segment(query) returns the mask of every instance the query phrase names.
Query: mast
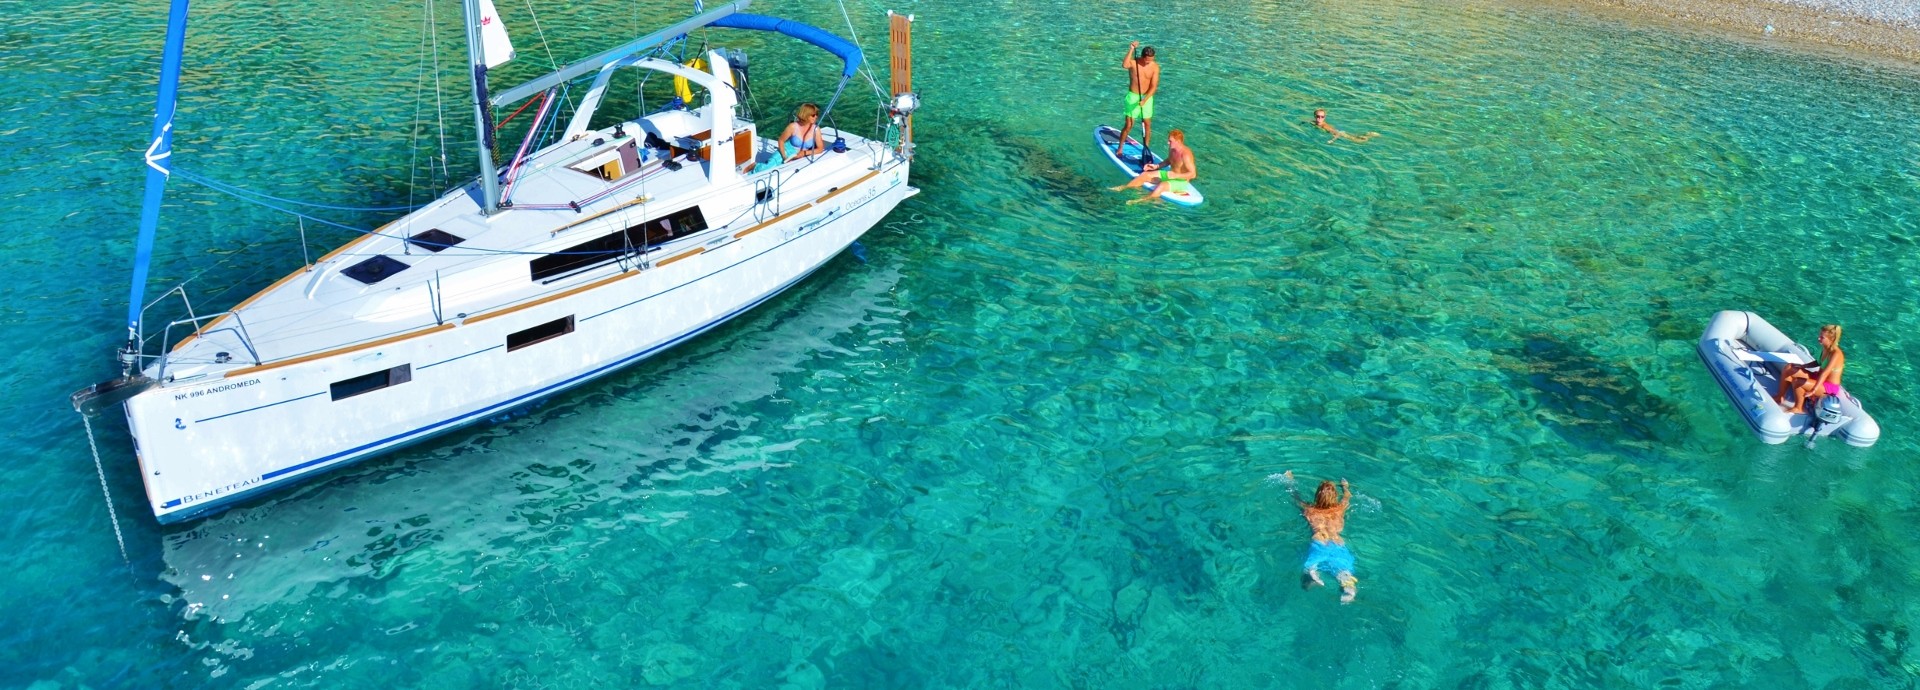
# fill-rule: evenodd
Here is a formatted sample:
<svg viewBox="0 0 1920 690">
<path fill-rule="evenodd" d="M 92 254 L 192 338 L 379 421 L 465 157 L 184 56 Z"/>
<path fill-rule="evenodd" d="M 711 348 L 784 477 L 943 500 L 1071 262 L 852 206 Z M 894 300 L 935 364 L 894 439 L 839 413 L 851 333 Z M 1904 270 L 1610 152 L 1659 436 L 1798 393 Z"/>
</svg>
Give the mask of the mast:
<svg viewBox="0 0 1920 690">
<path fill-rule="evenodd" d="M 128 342 L 121 352 L 123 375 L 130 376 L 137 372 L 139 365 L 141 326 L 145 287 L 165 184 L 170 175 L 171 123 L 174 114 L 188 12 L 188 0 L 172 0 L 165 39 L 152 136 L 144 157 L 148 167 L 141 215 L 135 250 L 128 311 Z"/>
<path fill-rule="evenodd" d="M 482 214 L 491 215 L 497 210 L 500 196 L 499 181 L 492 154 L 493 134 L 492 118 L 486 82 L 487 63 L 485 57 L 481 23 L 485 17 L 480 6 L 480 0 L 463 0 L 466 30 L 475 108 L 476 137 L 482 190 Z"/>
</svg>

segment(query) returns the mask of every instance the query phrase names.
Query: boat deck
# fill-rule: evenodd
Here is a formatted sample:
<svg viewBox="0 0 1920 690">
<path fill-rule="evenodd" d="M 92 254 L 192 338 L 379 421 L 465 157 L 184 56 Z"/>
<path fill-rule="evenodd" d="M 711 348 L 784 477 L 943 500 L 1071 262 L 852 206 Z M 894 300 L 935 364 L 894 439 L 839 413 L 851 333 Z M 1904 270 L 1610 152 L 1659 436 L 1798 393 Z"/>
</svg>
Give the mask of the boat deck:
<svg viewBox="0 0 1920 690">
<path fill-rule="evenodd" d="M 713 236 L 713 229 L 734 232 L 769 220 L 775 214 L 754 203 L 756 190 L 774 190 L 778 197 L 770 209 L 794 208 L 863 176 L 887 150 L 882 143 L 825 129 L 827 139 L 844 136 L 849 150 L 763 168 L 772 142 L 756 137 L 752 147 L 757 167 L 735 181 L 717 185 L 709 181 L 706 162 L 687 153 L 700 142 L 684 133 L 699 121 L 695 114 L 673 110 L 584 135 L 528 155 L 509 193 L 513 207 L 482 216 L 477 181 L 343 246 L 233 307 L 239 319 L 221 318 L 172 348 L 165 375 L 175 380 L 199 379 L 267 363 L 274 363 L 399 336 L 564 290 L 617 270 L 610 264 L 533 281 L 528 262 L 701 204 L 707 229 L 652 246 L 646 256 L 653 263 Z M 668 169 L 658 151 L 619 160 L 623 147 L 632 155 L 644 151 L 650 134 L 675 146 L 679 170 Z M 612 181 L 583 168 L 606 160 L 628 169 Z"/>
</svg>

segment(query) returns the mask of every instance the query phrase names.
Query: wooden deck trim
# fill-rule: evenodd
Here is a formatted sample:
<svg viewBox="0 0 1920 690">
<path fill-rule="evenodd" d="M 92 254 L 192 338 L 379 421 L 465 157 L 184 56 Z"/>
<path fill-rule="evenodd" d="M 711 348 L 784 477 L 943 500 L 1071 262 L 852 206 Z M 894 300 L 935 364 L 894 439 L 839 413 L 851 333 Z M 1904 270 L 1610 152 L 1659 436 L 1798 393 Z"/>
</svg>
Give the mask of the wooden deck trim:
<svg viewBox="0 0 1920 690">
<path fill-rule="evenodd" d="M 734 239 L 739 239 L 784 220 L 813 206 L 813 202 L 808 202 L 796 208 L 785 213 L 779 215 L 767 221 L 734 234 Z"/>
<path fill-rule="evenodd" d="M 232 378 L 296 364 L 372 348 L 454 328 L 452 323 L 444 323 L 436 326 L 398 335 L 322 352 L 275 361 L 231 371 L 224 374 L 224 378 Z"/>
<path fill-rule="evenodd" d="M 875 170 L 850 183 L 832 191 L 815 200 L 813 204 L 821 204 L 837 195 L 862 184 L 877 175 L 881 171 Z"/>
<path fill-rule="evenodd" d="M 502 308 L 493 311 L 467 317 L 463 323 L 475 323 L 510 314 L 619 281 L 639 274 L 639 271 L 627 271 L 589 283 L 565 290 L 523 303 Z"/>
<path fill-rule="evenodd" d="M 704 253 L 706 251 L 704 247 L 700 247 L 684 253 L 662 260 L 654 265 L 656 268 L 663 267 L 672 263 Z"/>
</svg>

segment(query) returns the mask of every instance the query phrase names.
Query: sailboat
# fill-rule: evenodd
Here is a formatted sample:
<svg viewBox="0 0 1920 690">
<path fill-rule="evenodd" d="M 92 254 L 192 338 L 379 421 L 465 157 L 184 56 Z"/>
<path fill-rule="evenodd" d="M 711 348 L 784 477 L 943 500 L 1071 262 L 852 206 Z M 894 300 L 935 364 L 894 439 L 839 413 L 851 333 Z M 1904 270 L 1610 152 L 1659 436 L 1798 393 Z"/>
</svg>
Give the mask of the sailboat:
<svg viewBox="0 0 1920 690">
<path fill-rule="evenodd" d="M 498 93 L 489 91 L 487 72 L 512 57 L 511 41 L 489 0 L 463 0 L 480 173 L 476 179 L 291 273 L 223 312 L 189 316 L 149 329 L 144 285 L 170 159 L 171 124 L 187 19 L 187 0 L 172 0 L 128 310 L 127 341 L 117 352 L 122 375 L 74 393 L 73 404 L 84 415 L 123 409 L 148 501 L 161 524 L 185 520 L 534 402 L 615 372 L 707 331 L 796 285 L 847 248 L 917 190 L 908 184 L 913 152 L 911 116 L 920 103 L 910 84 L 910 16 L 890 13 L 891 79 L 872 138 L 823 126 L 829 150 L 788 160 L 738 112 L 747 74 L 740 51 L 708 50 L 702 69 L 660 58 L 663 47 L 702 27 L 772 32 L 806 42 L 841 58 L 844 68 L 828 112 L 865 60 L 859 46 L 811 25 L 745 12 L 751 0 L 709 6 L 683 21 Z M 705 97 L 594 129 L 590 124 L 612 76 L 625 68 L 676 77 Z M 494 111 L 539 98 L 528 140 L 501 166 L 490 149 Z M 536 133 L 557 113 L 557 90 L 591 80 L 558 140 L 541 146 Z"/>
</svg>

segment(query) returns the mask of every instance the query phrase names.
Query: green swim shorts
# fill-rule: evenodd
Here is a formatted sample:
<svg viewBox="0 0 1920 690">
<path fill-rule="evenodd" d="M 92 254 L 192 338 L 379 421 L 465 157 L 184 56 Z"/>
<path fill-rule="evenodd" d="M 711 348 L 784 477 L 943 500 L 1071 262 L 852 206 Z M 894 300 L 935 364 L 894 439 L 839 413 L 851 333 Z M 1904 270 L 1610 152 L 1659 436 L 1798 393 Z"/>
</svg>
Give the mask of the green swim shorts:
<svg viewBox="0 0 1920 690">
<path fill-rule="evenodd" d="M 1169 179 L 1167 170 L 1159 170 L 1159 180 L 1167 182 L 1168 186 L 1167 192 L 1174 193 L 1187 193 L 1193 189 L 1189 180 L 1179 179 Z"/>
<path fill-rule="evenodd" d="M 1125 117 L 1144 120 L 1149 120 L 1153 118 L 1154 106 L 1154 96 L 1146 97 L 1143 102 L 1140 94 L 1129 91 L 1126 96 L 1126 102 Z"/>
</svg>

